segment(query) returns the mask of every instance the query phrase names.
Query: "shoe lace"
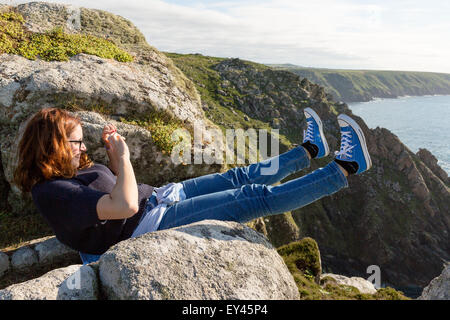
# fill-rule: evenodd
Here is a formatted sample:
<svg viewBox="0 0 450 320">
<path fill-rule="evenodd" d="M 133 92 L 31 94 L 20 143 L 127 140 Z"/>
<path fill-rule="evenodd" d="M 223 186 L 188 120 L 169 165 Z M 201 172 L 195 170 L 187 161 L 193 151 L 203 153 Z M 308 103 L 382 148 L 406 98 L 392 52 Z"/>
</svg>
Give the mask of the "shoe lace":
<svg viewBox="0 0 450 320">
<path fill-rule="evenodd" d="M 304 129 L 304 140 L 307 141 L 314 141 L 314 126 L 313 121 L 309 121 L 307 122 L 308 124 L 306 132 Z"/>
<path fill-rule="evenodd" d="M 351 154 L 351 150 L 356 146 L 351 144 L 352 142 L 352 135 L 350 131 L 345 131 L 340 134 L 342 134 L 340 151 L 338 153 L 336 150 L 335 155 L 337 156 L 341 155 L 345 157 L 351 157 L 350 152 Z"/>
</svg>

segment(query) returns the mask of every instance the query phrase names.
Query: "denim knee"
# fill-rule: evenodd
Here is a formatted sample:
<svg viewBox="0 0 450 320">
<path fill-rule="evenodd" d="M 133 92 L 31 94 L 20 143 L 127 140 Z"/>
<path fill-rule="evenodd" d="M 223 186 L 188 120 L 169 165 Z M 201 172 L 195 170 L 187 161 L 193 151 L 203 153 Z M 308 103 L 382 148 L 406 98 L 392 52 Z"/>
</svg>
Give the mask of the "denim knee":
<svg viewBox="0 0 450 320">
<path fill-rule="evenodd" d="M 272 194 L 271 190 L 273 186 L 262 184 L 249 184 L 243 185 L 240 189 L 242 194 L 249 199 L 249 203 L 252 210 L 251 211 L 259 212 L 259 216 L 253 217 L 256 218 L 262 216 L 273 214 L 273 210 L 270 206 L 267 200 L 267 197 Z"/>
</svg>

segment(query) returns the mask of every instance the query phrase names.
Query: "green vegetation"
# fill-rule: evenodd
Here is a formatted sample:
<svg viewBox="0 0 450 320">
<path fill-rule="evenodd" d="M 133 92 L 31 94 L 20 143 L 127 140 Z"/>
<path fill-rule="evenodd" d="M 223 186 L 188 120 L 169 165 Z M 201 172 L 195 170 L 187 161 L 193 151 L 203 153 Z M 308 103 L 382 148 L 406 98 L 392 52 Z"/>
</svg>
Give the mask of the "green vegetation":
<svg viewBox="0 0 450 320">
<path fill-rule="evenodd" d="M 103 58 L 114 59 L 121 62 L 126 62 L 133 61 L 133 57 L 110 41 L 90 35 L 74 34 L 67 34 L 63 32 L 62 28 L 56 28 L 51 31 L 44 33 L 34 33 L 27 30 L 24 25 L 24 18 L 19 14 L 11 11 L 0 14 L 0 54 L 4 53 L 20 55 L 28 59 L 34 60 L 38 57 L 47 61 L 67 61 L 70 57 L 80 53 L 95 55 Z"/>
<path fill-rule="evenodd" d="M 154 111 L 139 117 L 134 116 L 134 117 L 129 116 L 120 118 L 121 122 L 138 126 L 150 131 L 154 144 L 165 154 L 171 154 L 173 147 L 182 139 L 181 136 L 177 142 L 172 139 L 172 134 L 176 129 L 185 129 L 183 122 L 172 117 L 165 113 Z M 189 132 L 192 140 L 194 136 L 193 132 Z"/>
<path fill-rule="evenodd" d="M 320 254 L 318 246 L 315 240 L 307 237 L 299 241 L 290 243 L 282 246 L 277 249 L 278 252 L 283 259 L 292 275 L 297 285 L 301 299 L 306 300 L 410 300 L 400 292 L 390 287 L 378 289 L 376 294 L 363 294 L 355 287 L 337 284 L 333 278 L 329 277 L 320 278 L 321 271 Z"/>
<path fill-rule="evenodd" d="M 239 100 L 245 97 L 233 86 L 228 84 L 214 68 L 214 67 L 225 59 L 205 56 L 198 54 L 187 54 L 163 53 L 173 61 L 177 68 L 181 70 L 195 85 L 197 91 L 201 97 L 203 107 L 206 117 L 216 124 L 221 129 L 224 136 L 226 135 L 226 129 L 234 129 L 241 128 L 245 130 L 252 128 L 256 130 L 265 129 L 270 134 L 272 134 L 272 127 L 270 123 L 270 119 L 263 120 L 254 118 L 250 115 L 243 112 L 239 106 Z M 298 141 L 297 137 L 294 139 L 283 132 L 284 128 L 280 132 L 279 136 L 280 142 L 280 152 L 283 152 L 291 148 L 292 141 Z M 263 65 L 245 61 L 254 69 L 261 71 L 270 69 Z"/>
<path fill-rule="evenodd" d="M 327 92 L 333 95 L 337 101 L 353 102 L 360 101 L 368 101 L 375 97 L 386 98 L 392 98 L 400 96 L 409 95 L 446 94 L 450 94 L 450 74 L 426 72 L 392 71 L 358 70 L 346 70 L 311 68 L 307 68 L 290 65 L 271 65 L 277 69 L 288 70 L 317 84 L 324 87 Z"/>
<path fill-rule="evenodd" d="M 291 242 L 299 239 L 300 231 L 292 216 L 292 212 L 284 212 L 286 213 L 271 216 L 270 219 L 264 219 L 265 229 L 262 233 L 264 233 L 272 244 L 277 247 Z M 256 225 L 249 225 L 255 229 L 256 229 Z M 276 185 L 281 183 L 277 183 Z"/>
</svg>

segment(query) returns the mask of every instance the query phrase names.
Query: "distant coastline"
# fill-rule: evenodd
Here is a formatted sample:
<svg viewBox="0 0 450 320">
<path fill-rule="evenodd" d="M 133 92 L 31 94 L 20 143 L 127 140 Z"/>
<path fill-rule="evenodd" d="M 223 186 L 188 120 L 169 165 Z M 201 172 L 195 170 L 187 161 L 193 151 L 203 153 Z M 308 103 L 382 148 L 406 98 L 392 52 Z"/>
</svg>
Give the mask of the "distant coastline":
<svg viewBox="0 0 450 320">
<path fill-rule="evenodd" d="M 371 100 L 367 101 L 359 101 L 351 102 L 352 104 L 356 104 L 360 103 L 369 102 L 382 101 L 388 99 L 401 99 L 406 98 L 425 97 L 435 97 L 446 96 L 450 96 L 450 92 L 449 94 L 427 94 L 418 96 L 412 95 L 407 95 L 399 96 L 391 98 L 379 97 L 373 97 Z"/>
<path fill-rule="evenodd" d="M 308 68 L 291 65 L 268 65 L 276 69 L 288 70 L 317 84 L 324 87 L 326 92 L 333 96 L 336 101 L 342 101 L 346 103 L 365 102 L 371 101 L 375 99 L 398 98 L 409 96 L 446 95 L 450 95 L 450 74 L 430 72 L 396 71 L 354 70 L 341 70 L 313 68 Z"/>
</svg>

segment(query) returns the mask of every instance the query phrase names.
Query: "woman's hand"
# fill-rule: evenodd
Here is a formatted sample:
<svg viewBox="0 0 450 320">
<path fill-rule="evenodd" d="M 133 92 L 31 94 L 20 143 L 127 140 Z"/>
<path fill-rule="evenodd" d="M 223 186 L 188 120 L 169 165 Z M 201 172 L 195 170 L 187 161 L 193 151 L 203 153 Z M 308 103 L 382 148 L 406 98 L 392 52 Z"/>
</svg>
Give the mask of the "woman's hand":
<svg viewBox="0 0 450 320">
<path fill-rule="evenodd" d="M 121 137 L 117 132 L 117 129 L 114 124 L 108 123 L 103 130 L 102 136 L 102 140 L 105 144 L 106 150 L 110 161 L 108 166 L 113 173 L 117 176 L 120 158 L 123 157 L 129 159 L 129 152 L 128 147 L 125 142 L 125 138 Z"/>
<path fill-rule="evenodd" d="M 110 147 L 108 139 L 114 132 L 117 132 L 117 128 L 112 124 L 109 123 L 104 127 L 102 135 L 102 140 L 105 144 L 105 146 L 108 150 Z"/>
<path fill-rule="evenodd" d="M 127 159 L 129 160 L 130 156 L 129 148 L 125 142 L 125 139 L 116 132 L 114 132 L 108 136 L 107 140 L 109 147 L 108 151 L 109 151 L 110 156 L 114 158 L 113 161 L 118 161 L 122 158 Z"/>
</svg>

